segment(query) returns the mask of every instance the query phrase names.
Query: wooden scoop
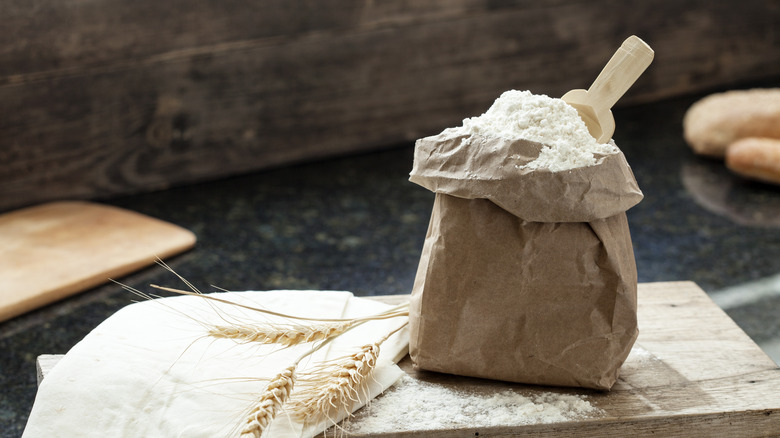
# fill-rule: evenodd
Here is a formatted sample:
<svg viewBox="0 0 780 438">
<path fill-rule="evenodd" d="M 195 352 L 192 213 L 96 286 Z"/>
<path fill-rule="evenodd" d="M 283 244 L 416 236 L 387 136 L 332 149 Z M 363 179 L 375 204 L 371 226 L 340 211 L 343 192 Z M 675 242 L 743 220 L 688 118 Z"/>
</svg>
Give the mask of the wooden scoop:
<svg viewBox="0 0 780 438">
<path fill-rule="evenodd" d="M 631 36 L 625 40 L 606 65 L 588 90 L 577 89 L 567 92 L 561 99 L 576 109 L 588 128 L 589 132 L 600 143 L 604 143 L 610 140 L 615 128 L 615 124 L 611 108 L 633 84 L 651 63 L 655 53 L 646 43 L 636 36 Z"/>
</svg>

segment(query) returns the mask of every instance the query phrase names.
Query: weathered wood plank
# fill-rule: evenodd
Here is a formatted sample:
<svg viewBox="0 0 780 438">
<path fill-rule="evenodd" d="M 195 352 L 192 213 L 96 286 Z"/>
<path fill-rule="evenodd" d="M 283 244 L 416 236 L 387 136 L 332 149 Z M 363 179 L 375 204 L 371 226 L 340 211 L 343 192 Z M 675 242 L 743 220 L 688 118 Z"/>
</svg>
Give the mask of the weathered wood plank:
<svg viewBox="0 0 780 438">
<path fill-rule="evenodd" d="M 37 374 L 37 383 L 40 387 L 40 385 L 45 376 L 59 361 L 62 357 L 62 355 L 48 354 L 38 355 L 36 362 Z"/>
<path fill-rule="evenodd" d="M 721 438 L 743 438 L 776 437 L 778 424 L 776 420 L 776 411 L 751 411 L 753 412 L 703 415 L 695 417 L 683 416 L 672 418 L 615 419 L 591 422 L 536 425 L 509 428 L 505 427 L 477 427 L 459 430 L 394 432 L 371 434 L 370 437 L 385 438 L 471 438 L 477 437 L 502 438 L 530 437 L 537 438 L 582 437 L 622 438 L 629 437 L 659 437 L 698 438 L 702 437 Z M 351 435 L 357 437 L 362 437 L 367 435 Z"/>
<path fill-rule="evenodd" d="M 569 89 L 587 87 L 626 36 L 635 32 L 656 50 L 655 62 L 621 102 L 640 102 L 726 84 L 780 75 L 780 35 L 774 30 L 780 19 L 780 8 L 773 2 L 745 0 L 737 10 L 725 2 L 687 1 L 568 1 L 542 2 L 469 0 L 428 2 L 331 0 L 325 3 L 301 1 L 218 2 L 213 0 L 179 0 L 167 2 L 105 0 L 72 2 L 0 0 L 4 29 L 0 37 L 0 210 L 60 198 L 92 198 L 165 187 L 344 153 L 390 146 L 438 131 L 482 112 L 504 89 L 519 88 L 556 96 Z"/>
</svg>

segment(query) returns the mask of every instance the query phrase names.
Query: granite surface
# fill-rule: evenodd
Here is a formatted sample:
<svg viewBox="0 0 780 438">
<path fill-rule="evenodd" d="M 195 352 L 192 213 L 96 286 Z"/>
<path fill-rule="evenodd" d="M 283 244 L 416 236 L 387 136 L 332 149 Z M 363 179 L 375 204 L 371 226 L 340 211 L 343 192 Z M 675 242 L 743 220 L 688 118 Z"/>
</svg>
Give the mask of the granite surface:
<svg viewBox="0 0 780 438">
<path fill-rule="evenodd" d="M 349 290 L 361 295 L 408 293 L 412 285 L 434 195 L 406 180 L 412 163 L 411 143 L 384 151 L 283 168 L 221 181 L 102 201 L 140 212 L 183 226 L 195 232 L 199 240 L 194 251 L 167 260 L 173 269 L 204 290 L 213 285 L 232 290 L 299 289 Z M 645 195 L 645 200 L 628 212 L 640 281 L 693 280 L 714 297 L 753 339 L 773 355 L 780 347 L 780 187 L 747 181 L 728 172 L 720 162 L 694 156 L 682 141 L 682 115 L 700 95 L 615 110 L 617 130 L 613 137 L 624 152 Z M 0 438 L 20 436 L 36 392 L 35 358 L 41 354 L 63 354 L 99 323 L 136 298 L 116 285 L 109 284 L 0 324 Z M 148 292 L 150 283 L 180 287 L 177 278 L 157 266 L 117 280 Z M 744 290 L 760 290 L 759 294 L 745 295 Z"/>
</svg>

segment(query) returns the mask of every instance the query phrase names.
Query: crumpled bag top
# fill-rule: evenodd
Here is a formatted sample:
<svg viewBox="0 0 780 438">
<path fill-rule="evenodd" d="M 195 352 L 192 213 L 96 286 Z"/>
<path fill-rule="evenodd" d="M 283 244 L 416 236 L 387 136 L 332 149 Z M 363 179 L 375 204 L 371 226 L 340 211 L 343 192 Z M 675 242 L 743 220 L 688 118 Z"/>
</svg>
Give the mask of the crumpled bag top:
<svg viewBox="0 0 780 438">
<path fill-rule="evenodd" d="M 413 167 L 409 180 L 434 192 L 469 199 L 488 199 L 515 216 L 529 222 L 588 222 L 609 217 L 627 210 L 641 201 L 643 195 L 622 152 L 608 155 L 597 155 L 596 165 L 555 172 L 545 169 L 533 170 L 521 167 L 537 158 L 544 145 L 533 141 L 483 137 L 476 135 L 459 135 L 446 132 L 416 141 Z"/>
</svg>

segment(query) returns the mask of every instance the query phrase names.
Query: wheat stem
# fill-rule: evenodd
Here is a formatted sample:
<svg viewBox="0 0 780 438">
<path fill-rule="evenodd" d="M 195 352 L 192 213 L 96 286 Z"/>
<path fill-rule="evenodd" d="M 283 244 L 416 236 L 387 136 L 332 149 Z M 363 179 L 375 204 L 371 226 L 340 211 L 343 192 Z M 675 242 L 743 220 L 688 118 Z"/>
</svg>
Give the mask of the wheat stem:
<svg viewBox="0 0 780 438">
<path fill-rule="evenodd" d="M 259 312 L 269 315 L 291 319 L 312 321 L 329 322 L 340 322 L 360 320 L 369 320 L 390 318 L 398 316 L 407 315 L 408 311 L 401 310 L 407 308 L 409 303 L 403 303 L 399 305 L 378 314 L 365 317 L 355 318 L 329 318 L 305 317 L 281 313 L 265 309 L 238 303 L 209 295 L 205 295 L 198 291 L 193 292 L 170 288 L 151 284 L 150 287 L 161 290 L 178 294 L 198 296 L 203 298 L 237 307 Z"/>
</svg>

